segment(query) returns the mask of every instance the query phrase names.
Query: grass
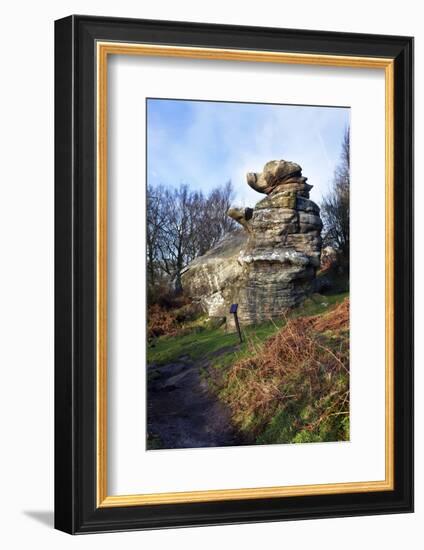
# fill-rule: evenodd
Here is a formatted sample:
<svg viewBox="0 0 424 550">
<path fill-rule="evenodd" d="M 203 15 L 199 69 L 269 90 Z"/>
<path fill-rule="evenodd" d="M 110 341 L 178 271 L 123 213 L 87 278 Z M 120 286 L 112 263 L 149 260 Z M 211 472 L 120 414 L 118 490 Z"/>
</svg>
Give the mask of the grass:
<svg viewBox="0 0 424 550">
<path fill-rule="evenodd" d="M 176 361 L 181 357 L 188 357 L 193 360 L 210 356 L 226 348 L 230 349 L 227 357 L 223 355 L 216 358 L 216 363 L 225 364 L 231 356 L 242 354 L 248 350 L 248 342 L 254 341 L 258 343 L 262 342 L 272 335 L 282 326 L 283 321 L 277 323 L 271 322 L 265 323 L 255 327 L 247 327 L 243 330 L 244 342 L 240 345 L 237 333 L 228 333 L 221 327 L 212 329 L 200 326 L 192 328 L 192 331 L 178 336 L 163 336 L 158 338 L 154 343 L 148 347 L 147 357 L 148 363 L 163 364 L 170 363 Z"/>
<path fill-rule="evenodd" d="M 157 339 L 154 344 L 149 346 L 147 354 L 148 363 L 163 364 L 174 362 L 181 357 L 186 356 L 193 360 L 212 353 L 235 342 L 236 337 L 234 335 L 226 334 L 219 327 L 218 329 L 195 331 L 178 336 L 164 336 Z"/>
<path fill-rule="evenodd" d="M 242 328 L 244 340 L 240 345 L 237 333 L 226 333 L 223 327 L 214 327 L 203 317 L 191 322 L 184 333 L 172 336 L 159 336 L 148 348 L 148 363 L 163 364 L 175 362 L 182 357 L 201 361 L 201 377 L 208 380 L 211 388 L 231 409 L 234 422 L 250 441 L 257 444 L 337 441 L 349 439 L 349 366 L 348 351 L 349 347 L 348 310 L 341 305 L 348 296 L 347 292 L 328 295 L 314 294 L 284 319 Z M 339 311 L 345 311 L 340 318 Z"/>
<path fill-rule="evenodd" d="M 329 310 L 333 307 L 340 303 L 349 296 L 349 292 L 341 292 L 337 294 L 328 294 L 324 295 L 318 294 L 314 294 L 305 300 L 301 306 L 293 310 L 291 317 L 298 317 L 318 315 L 322 314 Z"/>
<path fill-rule="evenodd" d="M 175 336 L 161 336 L 157 338 L 148 346 L 147 355 L 147 363 L 164 364 L 174 362 L 184 356 L 194 360 L 216 354 L 221 350 L 228 347 L 228 352 L 214 358 L 213 364 L 217 367 L 223 367 L 251 352 L 252 345 L 256 348 L 279 330 L 284 324 L 285 320 L 267 322 L 259 325 L 242 328 L 244 342 L 240 345 L 237 333 L 226 333 L 223 327 L 210 328 L 205 317 L 200 317 L 188 326 L 186 332 Z M 349 294 L 345 292 L 335 295 L 325 295 L 314 294 L 304 302 L 302 306 L 292 311 L 291 316 L 300 317 L 322 314 L 344 300 Z"/>
<path fill-rule="evenodd" d="M 324 313 L 311 316 L 293 316 L 288 319 L 286 325 L 267 341 L 265 346 L 238 360 L 226 372 L 219 396 L 230 406 L 234 421 L 241 431 L 257 444 L 340 441 L 349 439 L 349 300 L 344 300 L 341 304 Z"/>
</svg>

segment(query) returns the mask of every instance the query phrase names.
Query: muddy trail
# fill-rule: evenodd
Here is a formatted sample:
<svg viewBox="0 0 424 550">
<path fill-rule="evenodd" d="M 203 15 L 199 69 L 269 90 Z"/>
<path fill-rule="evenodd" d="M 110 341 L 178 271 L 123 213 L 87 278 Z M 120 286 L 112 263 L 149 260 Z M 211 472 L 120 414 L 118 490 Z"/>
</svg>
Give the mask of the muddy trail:
<svg viewBox="0 0 424 550">
<path fill-rule="evenodd" d="M 164 365 L 148 365 L 147 426 L 149 436 L 147 444 L 147 449 L 167 449 L 232 446 L 247 444 L 247 442 L 232 424 L 229 409 L 211 391 L 205 378 L 201 376 L 201 371 L 208 368 L 208 361 L 204 359 L 196 362 L 187 357 L 181 357 L 178 361 Z"/>
</svg>

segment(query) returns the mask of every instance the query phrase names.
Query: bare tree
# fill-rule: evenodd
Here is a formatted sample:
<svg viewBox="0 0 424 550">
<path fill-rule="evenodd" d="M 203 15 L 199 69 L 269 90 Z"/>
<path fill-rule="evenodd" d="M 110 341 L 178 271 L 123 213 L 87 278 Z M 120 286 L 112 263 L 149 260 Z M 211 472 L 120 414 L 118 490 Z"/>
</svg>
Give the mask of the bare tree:
<svg viewBox="0 0 424 550">
<path fill-rule="evenodd" d="M 211 191 L 205 200 L 202 209 L 202 223 L 199 224 L 199 235 L 197 251 L 197 255 L 202 255 L 218 243 L 226 233 L 235 228 L 235 221 L 227 215 L 228 210 L 234 198 L 234 189 L 230 180 L 224 186 L 215 188 Z"/>
<path fill-rule="evenodd" d="M 172 284 L 177 292 L 182 291 L 181 280 L 181 270 L 196 257 L 203 254 L 212 247 L 230 230 L 234 227 L 234 223 L 226 214 L 233 197 L 233 189 L 230 181 L 223 186 L 215 188 L 205 197 L 202 192 L 192 190 L 186 185 L 182 185 L 178 188 L 160 186 L 153 188 L 148 187 L 147 198 L 147 267 L 149 284 L 154 285 L 164 274 Z"/>
<path fill-rule="evenodd" d="M 160 259 L 159 256 L 159 244 L 161 237 L 162 229 L 164 222 L 163 198 L 165 193 L 163 186 L 159 186 L 155 189 L 148 187 L 147 191 L 147 218 L 146 229 L 147 269 L 148 283 L 152 285 L 155 281 Z"/>
<path fill-rule="evenodd" d="M 332 246 L 342 257 L 344 261 L 349 261 L 350 242 L 349 238 L 350 226 L 349 203 L 350 181 L 350 132 L 348 127 L 343 138 L 340 162 L 336 168 L 331 188 L 322 201 L 321 207 L 321 211 L 324 227 L 324 233 L 323 240 L 324 244 Z"/>
<path fill-rule="evenodd" d="M 175 289 L 178 293 L 182 290 L 180 272 L 194 257 L 194 249 L 193 244 L 195 228 L 194 211 L 194 205 L 197 199 L 194 193 L 191 193 L 187 185 L 181 185 L 177 190 L 165 190 L 163 207 L 164 213 L 164 222 L 162 227 L 161 238 L 158 245 L 163 270 L 168 274 L 175 284 Z"/>
</svg>

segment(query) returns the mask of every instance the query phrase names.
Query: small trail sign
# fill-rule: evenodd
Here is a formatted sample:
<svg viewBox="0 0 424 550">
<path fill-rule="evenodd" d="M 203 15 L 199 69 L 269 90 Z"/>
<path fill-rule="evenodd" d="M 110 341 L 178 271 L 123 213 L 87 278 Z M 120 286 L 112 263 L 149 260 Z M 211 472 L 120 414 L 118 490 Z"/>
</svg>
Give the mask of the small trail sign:
<svg viewBox="0 0 424 550">
<path fill-rule="evenodd" d="M 234 316 L 235 323 L 241 344 L 243 341 L 240 326 L 237 313 L 238 305 L 239 304 L 232 304 L 230 308 L 230 314 L 233 314 Z"/>
</svg>

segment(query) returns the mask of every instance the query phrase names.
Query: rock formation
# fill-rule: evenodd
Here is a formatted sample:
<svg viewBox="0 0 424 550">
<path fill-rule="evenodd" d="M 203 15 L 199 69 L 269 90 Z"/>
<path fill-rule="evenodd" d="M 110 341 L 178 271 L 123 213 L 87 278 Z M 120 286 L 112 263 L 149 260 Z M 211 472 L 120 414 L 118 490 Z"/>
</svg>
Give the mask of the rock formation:
<svg viewBox="0 0 424 550">
<path fill-rule="evenodd" d="M 182 273 L 182 283 L 185 290 L 192 299 L 199 302 L 210 317 L 228 317 L 230 304 L 239 303 L 238 313 L 241 324 L 260 323 L 270 319 L 280 318 L 284 310 L 298 305 L 313 289 L 316 271 L 320 264 L 322 222 L 319 213 L 319 207 L 308 197 L 312 187 L 301 174 L 301 167 L 296 163 L 281 160 L 268 162 L 261 173 L 247 173 L 247 182 L 254 190 L 268 195 L 258 202 L 254 208 L 231 208 L 227 213 L 243 227 L 226 235 L 218 245 L 191 263 Z"/>
</svg>

